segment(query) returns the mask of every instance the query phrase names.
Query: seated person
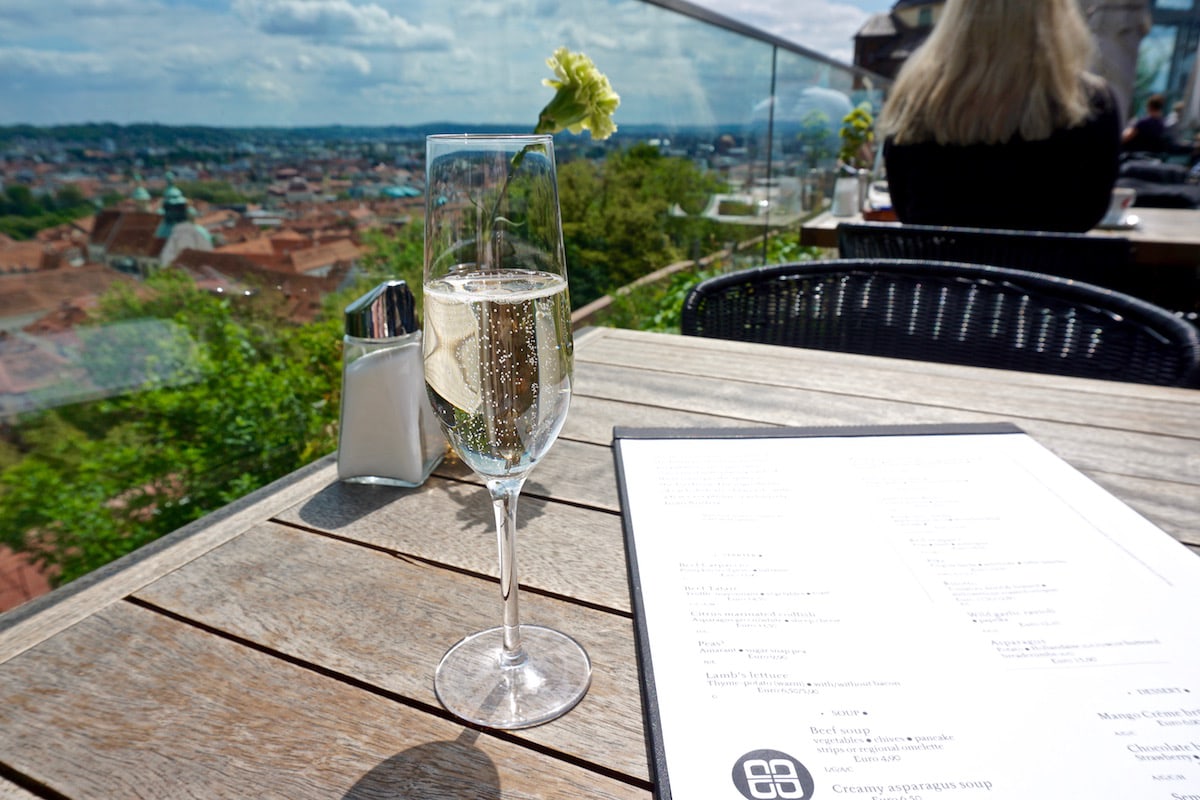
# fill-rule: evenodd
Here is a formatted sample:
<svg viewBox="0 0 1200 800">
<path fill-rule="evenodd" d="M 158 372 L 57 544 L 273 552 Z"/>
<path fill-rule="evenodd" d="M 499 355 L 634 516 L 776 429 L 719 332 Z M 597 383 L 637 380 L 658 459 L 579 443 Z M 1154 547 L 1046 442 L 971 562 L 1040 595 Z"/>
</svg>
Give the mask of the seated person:
<svg viewBox="0 0 1200 800">
<path fill-rule="evenodd" d="M 1165 99 L 1162 94 L 1153 94 L 1146 100 L 1146 114 L 1132 122 L 1122 133 L 1122 147 L 1125 151 L 1158 154 L 1167 152 L 1170 148 L 1171 141 L 1167 134 L 1166 124 L 1164 119 Z"/>
<path fill-rule="evenodd" d="M 1105 215 L 1117 173 L 1121 121 L 1113 93 L 1102 79 L 1085 71 L 1095 45 L 1076 0 L 948 0 L 933 32 L 902 68 L 880 116 L 885 162 L 893 206 L 900 221 L 917 224 L 1080 232 L 1093 228 Z"/>
</svg>

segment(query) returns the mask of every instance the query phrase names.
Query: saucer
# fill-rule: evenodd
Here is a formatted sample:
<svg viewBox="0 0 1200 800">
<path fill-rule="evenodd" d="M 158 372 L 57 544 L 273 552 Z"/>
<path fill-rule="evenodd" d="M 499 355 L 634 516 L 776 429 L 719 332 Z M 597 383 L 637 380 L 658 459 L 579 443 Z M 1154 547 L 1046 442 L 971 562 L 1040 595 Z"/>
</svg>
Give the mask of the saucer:
<svg viewBox="0 0 1200 800">
<path fill-rule="evenodd" d="M 1140 223 L 1140 218 L 1135 214 L 1127 214 L 1119 221 L 1110 223 L 1103 221 L 1097 225 L 1097 228 L 1109 230 L 1127 230 L 1136 228 Z"/>
</svg>

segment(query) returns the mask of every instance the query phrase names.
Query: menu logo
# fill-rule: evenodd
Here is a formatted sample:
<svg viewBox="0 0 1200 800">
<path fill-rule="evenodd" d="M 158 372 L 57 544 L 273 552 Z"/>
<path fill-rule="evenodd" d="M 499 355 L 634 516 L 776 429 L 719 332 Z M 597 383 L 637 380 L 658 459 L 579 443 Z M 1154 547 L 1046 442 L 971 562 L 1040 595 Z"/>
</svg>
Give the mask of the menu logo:
<svg viewBox="0 0 1200 800">
<path fill-rule="evenodd" d="M 749 752 L 741 757 L 734 766 L 732 773 L 733 784 L 747 800 L 806 800 L 812 797 L 814 784 L 811 774 L 798 760 L 783 752 L 763 749 Z"/>
</svg>

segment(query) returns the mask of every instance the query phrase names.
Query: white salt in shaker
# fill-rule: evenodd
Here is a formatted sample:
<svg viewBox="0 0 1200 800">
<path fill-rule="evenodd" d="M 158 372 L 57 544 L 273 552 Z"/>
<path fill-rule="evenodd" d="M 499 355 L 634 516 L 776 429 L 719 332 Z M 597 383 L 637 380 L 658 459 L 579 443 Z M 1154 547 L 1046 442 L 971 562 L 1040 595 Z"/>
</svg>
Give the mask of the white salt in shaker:
<svg viewBox="0 0 1200 800">
<path fill-rule="evenodd" d="M 425 392 L 421 329 L 416 325 L 413 294 L 404 281 L 394 280 L 381 284 L 345 308 L 344 360 L 338 455 L 338 477 L 344 481 L 411 487 L 421 485 L 445 454 L 446 444 Z"/>
</svg>

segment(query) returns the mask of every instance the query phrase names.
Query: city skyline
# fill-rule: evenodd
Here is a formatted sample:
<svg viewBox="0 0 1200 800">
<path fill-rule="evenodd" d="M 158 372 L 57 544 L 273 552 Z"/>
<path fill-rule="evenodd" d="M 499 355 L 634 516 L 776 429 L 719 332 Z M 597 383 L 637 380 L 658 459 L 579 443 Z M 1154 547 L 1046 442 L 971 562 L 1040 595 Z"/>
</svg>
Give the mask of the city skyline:
<svg viewBox="0 0 1200 800">
<path fill-rule="evenodd" d="M 768 48 L 639 0 L 591 0 L 569 4 L 545 0 L 189 0 L 8 0 L 0 8 L 0 124 L 56 125 L 92 122 L 186 124 L 225 126 L 388 125 L 436 122 L 530 124 L 553 93 L 540 82 L 551 75 L 544 62 L 558 45 L 588 53 L 624 97 L 617 123 L 718 124 L 745 118 L 767 89 L 754 81 L 770 70 L 764 58 Z M 891 6 L 879 0 L 701 0 L 697 5 L 848 64 L 855 33 L 871 13 Z"/>
</svg>

